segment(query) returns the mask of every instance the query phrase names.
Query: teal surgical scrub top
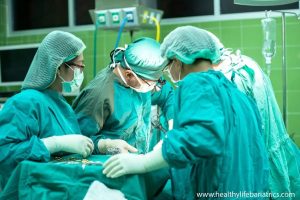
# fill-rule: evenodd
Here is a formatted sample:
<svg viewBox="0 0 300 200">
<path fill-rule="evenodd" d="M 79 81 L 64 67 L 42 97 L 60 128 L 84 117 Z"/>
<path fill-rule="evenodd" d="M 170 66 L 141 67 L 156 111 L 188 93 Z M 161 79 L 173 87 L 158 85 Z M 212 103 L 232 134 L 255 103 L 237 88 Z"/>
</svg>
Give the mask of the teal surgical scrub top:
<svg viewBox="0 0 300 200">
<path fill-rule="evenodd" d="M 187 199 L 185 200 L 197 199 L 197 193 L 254 192 L 266 192 L 268 188 L 268 181 L 269 169 L 267 155 L 262 136 L 259 113 L 253 101 L 241 92 L 230 82 L 226 78 L 222 73 L 214 71 L 190 73 L 180 82 L 179 87 L 175 92 L 174 129 L 168 132 L 167 136 L 164 140 L 162 147 L 163 156 L 172 168 L 171 173 L 173 192 L 175 199 Z M 217 198 L 206 198 L 209 199 L 219 199 Z"/>
<path fill-rule="evenodd" d="M 3 110 L 0 111 L 0 186 L 3 188 L 7 181 L 11 173 L 18 163 L 24 160 L 45 161 L 50 161 L 50 154 L 41 139 L 44 138 L 57 135 L 80 134 L 80 129 L 74 112 L 71 107 L 59 93 L 53 90 L 46 90 L 40 91 L 32 89 L 26 89 L 12 97 L 5 103 Z"/>
</svg>

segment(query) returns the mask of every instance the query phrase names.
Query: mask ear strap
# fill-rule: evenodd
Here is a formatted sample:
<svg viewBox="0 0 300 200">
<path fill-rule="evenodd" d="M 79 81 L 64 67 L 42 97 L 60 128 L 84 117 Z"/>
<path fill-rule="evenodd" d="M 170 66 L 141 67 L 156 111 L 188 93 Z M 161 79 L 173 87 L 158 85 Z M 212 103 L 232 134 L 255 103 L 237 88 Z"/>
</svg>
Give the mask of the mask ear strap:
<svg viewBox="0 0 300 200">
<path fill-rule="evenodd" d="M 121 78 L 125 85 L 126 84 L 128 86 L 129 86 L 127 82 L 123 76 L 123 75 L 119 67 L 121 66 L 117 66 L 117 68 L 116 68 Z"/>
<path fill-rule="evenodd" d="M 132 71 L 134 76 L 135 76 L 141 87 L 143 84 L 139 77 Z"/>
<path fill-rule="evenodd" d="M 183 67 L 183 63 L 180 61 L 181 62 L 179 75 L 179 79 L 178 79 L 180 82 L 181 78 L 181 74 Z"/>
<path fill-rule="evenodd" d="M 137 75 L 132 69 L 128 63 L 125 57 L 125 56 L 124 54 L 123 59 L 127 68 L 130 69 L 130 70 L 136 78 L 140 85 L 142 86 L 142 83 L 140 79 Z"/>
<path fill-rule="evenodd" d="M 59 71 L 57 71 L 57 75 L 63 82 L 67 82 L 61 77 L 63 76 L 61 76 Z"/>
<path fill-rule="evenodd" d="M 130 72 L 131 70 L 134 76 L 135 76 L 141 86 L 142 84 L 142 83 L 139 77 L 138 76 L 133 70 L 128 63 L 125 57 L 125 54 L 123 58 L 125 63 L 125 64 L 128 69 L 130 69 Z"/>
</svg>

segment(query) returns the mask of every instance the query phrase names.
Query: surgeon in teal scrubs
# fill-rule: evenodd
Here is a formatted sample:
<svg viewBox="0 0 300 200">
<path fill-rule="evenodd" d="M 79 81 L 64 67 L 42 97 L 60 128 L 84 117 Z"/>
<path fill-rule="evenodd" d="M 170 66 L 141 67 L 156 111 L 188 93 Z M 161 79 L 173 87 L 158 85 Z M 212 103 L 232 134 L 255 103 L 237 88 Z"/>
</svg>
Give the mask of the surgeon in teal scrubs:
<svg viewBox="0 0 300 200">
<path fill-rule="evenodd" d="M 213 39 L 206 31 L 202 31 L 197 37 L 198 42 L 201 43 L 202 48 L 198 49 L 189 43 L 189 38 L 185 37 L 176 29 L 167 35 L 161 46 L 162 55 L 169 59 L 170 63 L 165 70 L 170 74 L 170 78 L 177 83 L 178 87 L 175 92 L 174 129 L 168 132 L 162 143 L 162 148 L 157 148 L 151 152 L 144 155 L 130 154 L 123 154 L 115 155 L 105 162 L 103 172 L 108 177 L 115 178 L 126 174 L 143 173 L 170 166 L 174 199 L 198 199 L 200 193 L 210 193 L 215 196 L 207 199 L 221 199 L 220 193 L 227 195 L 235 193 L 262 193 L 268 191 L 268 181 L 269 169 L 267 155 L 261 132 L 260 117 L 254 101 L 238 90 L 222 73 L 212 70 L 212 64 L 219 60 L 220 53 Z M 254 199 L 266 199 L 263 197 L 258 197 Z"/>
<path fill-rule="evenodd" d="M 83 134 L 92 138 L 95 145 L 94 154 L 109 154 L 133 152 L 146 153 L 149 149 L 150 132 L 151 124 L 150 118 L 151 104 L 151 92 L 157 85 L 162 74 L 162 70 L 167 65 L 167 60 L 161 57 L 160 48 L 160 44 L 153 39 L 144 37 L 137 40 L 129 44 L 127 48 L 117 48 L 111 52 L 111 63 L 98 74 L 83 90 L 73 103 L 73 107 L 77 115 L 81 130 Z"/>
<path fill-rule="evenodd" d="M 221 52 L 221 58 L 219 63 L 213 69 L 220 71 L 232 82 L 238 87 L 238 89 L 250 97 L 254 99 L 260 113 L 262 124 L 262 133 L 267 151 L 270 166 L 269 187 L 270 192 L 275 194 L 286 193 L 294 193 L 296 198 L 292 197 L 285 197 L 284 200 L 295 199 L 300 199 L 300 153 L 299 149 L 289 136 L 282 118 L 282 115 L 275 97 L 270 78 L 266 75 L 257 63 L 251 58 L 240 53 L 240 51 L 233 52 L 225 47 L 217 37 L 210 32 L 208 32 L 213 37 Z M 192 26 L 183 26 L 180 31 L 189 33 L 190 37 L 197 37 L 200 29 Z"/>
<path fill-rule="evenodd" d="M 41 43 L 34 57 L 27 74 L 23 83 L 21 92 L 8 99 L 0 113 L 0 190 L 3 189 L 10 175 L 19 162 L 24 160 L 43 161 L 49 161 L 51 154 L 67 152 L 68 153 L 77 153 L 85 157 L 91 154 L 94 146 L 92 140 L 87 137 L 82 135 L 74 112 L 61 93 L 63 92 L 67 93 L 79 88 L 83 79 L 83 53 L 85 46 L 82 40 L 72 34 L 61 31 L 53 31 L 47 35 Z"/>
</svg>

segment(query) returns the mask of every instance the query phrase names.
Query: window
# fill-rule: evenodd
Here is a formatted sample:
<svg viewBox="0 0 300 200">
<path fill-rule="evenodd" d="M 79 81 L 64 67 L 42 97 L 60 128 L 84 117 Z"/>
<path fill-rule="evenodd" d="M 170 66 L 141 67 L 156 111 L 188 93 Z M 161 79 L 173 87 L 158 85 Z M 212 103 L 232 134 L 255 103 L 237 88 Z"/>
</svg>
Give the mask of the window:
<svg viewBox="0 0 300 200">
<path fill-rule="evenodd" d="M 168 18 L 185 17 L 194 16 L 213 15 L 214 13 L 214 7 L 213 2 L 215 2 L 211 0 L 209 1 L 205 1 L 205 3 L 202 2 L 204 1 L 196 0 L 158 0 L 157 5 L 157 9 L 163 10 L 164 12 L 163 18 Z"/>
<path fill-rule="evenodd" d="M 15 0 L 7 0 L 9 10 L 8 14 L 9 34 L 13 35 L 28 34 L 33 33 L 24 30 L 36 30 L 46 28 L 50 28 L 65 27 L 62 29 L 68 29 L 73 28 L 82 30 L 81 25 L 93 25 L 89 11 L 95 9 L 95 0 Z M 168 19 L 164 21 L 171 23 L 178 22 L 180 21 L 175 18 L 190 17 L 183 20 L 191 20 L 198 21 L 203 19 L 207 21 L 221 19 L 223 14 L 230 14 L 250 12 L 269 10 L 275 10 L 298 9 L 299 3 L 297 2 L 279 6 L 251 6 L 235 5 L 233 0 L 211 0 L 207 1 L 195 0 L 139 0 L 140 3 L 153 8 L 159 9 L 164 11 L 163 19 Z M 94 26 L 87 26 L 88 30 L 93 30 Z M 46 34 L 50 30 L 43 30 Z"/>
<path fill-rule="evenodd" d="M 59 27 L 68 26 L 68 0 L 25 0 L 27 1 L 19 0 L 12 0 L 12 8 L 13 30 L 20 30 L 37 29 L 42 28 Z"/>
<path fill-rule="evenodd" d="M 75 0 L 75 23 L 76 25 L 80 25 L 93 24 L 92 20 L 91 19 L 91 15 L 90 17 L 89 10 L 91 9 L 95 9 L 95 0 Z"/>
<path fill-rule="evenodd" d="M 16 82 L 20 84 L 24 79 L 30 66 L 32 60 L 36 52 L 37 48 L 35 47 L 29 47 L 31 48 L 16 49 L 12 49 L 0 50 L 0 75 L 1 84 L 9 84 L 16 83 Z"/>
</svg>

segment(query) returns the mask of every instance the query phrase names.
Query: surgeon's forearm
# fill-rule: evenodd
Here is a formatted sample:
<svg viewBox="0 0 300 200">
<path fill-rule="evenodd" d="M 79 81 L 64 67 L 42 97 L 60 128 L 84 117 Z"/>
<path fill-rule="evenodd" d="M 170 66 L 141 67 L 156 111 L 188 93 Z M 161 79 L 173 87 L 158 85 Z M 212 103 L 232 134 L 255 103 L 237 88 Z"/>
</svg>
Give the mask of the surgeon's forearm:
<svg viewBox="0 0 300 200">
<path fill-rule="evenodd" d="M 143 159 L 144 161 L 144 165 L 146 172 L 148 172 L 156 170 L 162 168 L 167 167 L 169 166 L 167 162 L 164 159 L 162 155 L 162 148 L 160 147 L 146 154 Z"/>
<path fill-rule="evenodd" d="M 52 136 L 50 137 L 49 137 L 41 139 L 44 144 L 50 153 L 51 154 L 61 151 L 61 147 L 58 142 L 57 140 L 57 136 Z"/>
</svg>

